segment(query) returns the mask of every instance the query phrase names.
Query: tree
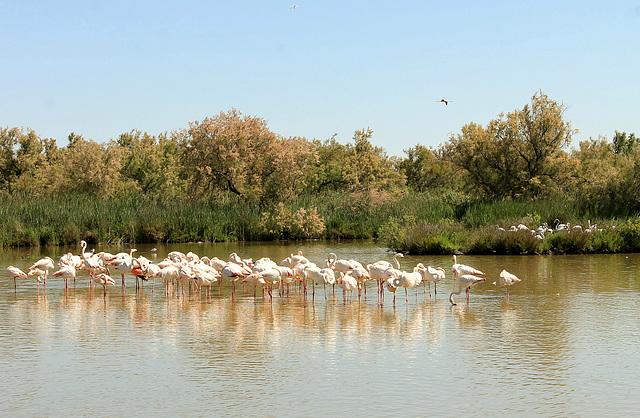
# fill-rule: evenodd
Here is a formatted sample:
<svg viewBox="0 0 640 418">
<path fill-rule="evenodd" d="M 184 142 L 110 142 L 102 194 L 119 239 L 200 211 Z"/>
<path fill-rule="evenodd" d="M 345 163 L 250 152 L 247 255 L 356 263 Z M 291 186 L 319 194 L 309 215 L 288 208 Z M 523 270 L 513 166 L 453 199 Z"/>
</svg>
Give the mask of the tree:
<svg viewBox="0 0 640 418">
<path fill-rule="evenodd" d="M 314 194 L 330 191 L 345 190 L 356 183 L 356 176 L 353 172 L 349 163 L 349 152 L 346 146 L 339 143 L 336 139 L 336 134 L 323 142 L 318 140 L 314 141 L 315 154 L 314 163 L 306 172 L 306 182 L 309 186 L 309 193 Z"/>
<path fill-rule="evenodd" d="M 54 150 L 50 148 L 51 157 L 42 167 L 37 176 L 41 188 L 51 193 L 61 194 L 75 192 L 103 198 L 112 196 L 118 191 L 122 189 L 122 179 L 120 175 L 120 151 L 114 141 L 104 144 L 99 144 L 90 140 L 86 140 L 81 136 L 72 133 L 69 137 L 70 143 L 66 148 Z"/>
<path fill-rule="evenodd" d="M 402 183 L 402 177 L 398 172 L 393 169 L 393 164 L 382 147 L 373 146 L 370 141 L 374 132 L 369 128 L 361 130 L 356 130 L 353 137 L 354 145 L 347 147 L 351 155 L 350 160 L 357 187 L 361 189 L 369 189 L 390 190 L 399 187 Z"/>
<path fill-rule="evenodd" d="M 557 182 L 562 176 L 562 164 L 566 159 L 566 153 L 562 150 L 569 145 L 572 136 L 575 132 L 562 117 L 565 107 L 549 98 L 539 90 L 532 98 L 530 104 L 525 105 L 523 109 L 500 115 L 498 119 L 489 122 L 486 128 L 473 123 L 463 126 L 461 134 L 451 137 L 445 146 L 446 158 L 466 173 L 467 187 L 489 197 L 534 197 L 559 187 Z"/>
<path fill-rule="evenodd" d="M 615 154 L 621 154 L 628 155 L 632 153 L 636 145 L 640 144 L 640 138 L 636 138 L 635 134 L 633 132 L 627 136 L 626 132 L 619 132 L 616 130 L 614 135 L 613 142 L 613 150 Z"/>
<path fill-rule="evenodd" d="M 181 184 L 178 174 L 178 145 L 175 139 L 169 138 L 164 134 L 157 137 L 135 130 L 120 135 L 117 141 L 118 146 L 122 152 L 122 163 L 121 174 L 123 179 L 133 182 L 139 191 L 146 194 L 176 195 L 180 192 Z"/>
<path fill-rule="evenodd" d="M 190 123 L 188 128 L 174 134 L 180 145 L 180 159 L 187 179 L 192 190 L 201 194 L 219 191 L 227 191 L 246 198 L 260 200 L 263 194 L 262 179 L 273 156 L 273 148 L 276 141 L 276 135 L 268 129 L 266 121 L 258 117 L 246 116 L 237 110 L 233 109 L 226 113 L 222 112 L 216 116 Z"/>
<path fill-rule="evenodd" d="M 42 142 L 33 130 L 29 129 L 10 128 L 0 128 L 0 187 L 12 192 L 14 186 L 22 176 L 32 175 L 35 170 L 46 160 L 42 153 L 44 149 Z"/>
<path fill-rule="evenodd" d="M 406 178 L 406 185 L 414 191 L 421 192 L 446 188 L 454 188 L 455 184 L 455 177 L 453 168 L 450 162 L 443 160 L 442 153 L 425 146 L 419 144 L 412 148 L 405 150 L 406 158 L 401 159 L 396 162 L 396 166 L 399 171 L 403 173 Z"/>
<path fill-rule="evenodd" d="M 275 141 L 272 148 L 272 156 L 267 162 L 262 178 L 262 200 L 266 202 L 283 202 L 306 191 L 305 171 L 310 167 L 314 160 L 314 145 L 304 138 L 294 137 L 290 138 L 280 138 Z"/>
<path fill-rule="evenodd" d="M 353 143 L 343 145 L 336 141 L 336 135 L 323 142 L 315 141 L 316 155 L 315 166 L 307 172 L 308 180 L 312 193 L 317 193 L 325 191 L 390 190 L 401 186 L 403 179 L 401 174 L 394 170 L 392 161 L 386 154 L 383 148 L 374 146 L 370 142 L 373 132 L 369 127 L 365 130 L 358 130 L 354 132 Z"/>
</svg>

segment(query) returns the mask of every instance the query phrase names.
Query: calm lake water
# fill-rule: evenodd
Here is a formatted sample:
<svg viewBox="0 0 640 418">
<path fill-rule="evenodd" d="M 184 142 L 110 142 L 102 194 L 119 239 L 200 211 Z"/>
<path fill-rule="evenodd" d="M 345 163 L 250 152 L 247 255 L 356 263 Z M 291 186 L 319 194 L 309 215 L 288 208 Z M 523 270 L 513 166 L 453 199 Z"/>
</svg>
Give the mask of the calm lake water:
<svg viewBox="0 0 640 418">
<path fill-rule="evenodd" d="M 133 415 L 386 416 L 467 415 L 622 416 L 635 415 L 640 407 L 640 305 L 639 254 L 574 256 L 459 256 L 457 262 L 471 265 L 487 273 L 487 281 L 473 287 L 468 305 L 463 297 L 455 307 L 447 301 L 452 288 L 451 256 L 409 256 L 401 260 L 403 270 L 411 270 L 418 262 L 446 268 L 448 278 L 438 286 L 438 295 L 425 296 L 423 288 L 409 290 L 409 302 L 399 290 L 395 306 L 390 292 L 379 302 L 373 282 L 368 285 L 366 298 L 344 301 L 341 289 L 325 294 L 317 287 L 315 301 L 292 292 L 289 297 L 257 298 L 240 288 L 232 301 L 230 284 L 225 283 L 221 294 L 214 285 L 211 297 L 193 295 L 165 297 L 162 283 L 158 282 L 154 293 L 149 282 L 136 294 L 134 277 L 129 277 L 125 295 L 120 286 L 110 287 L 105 301 L 100 288 L 90 295 L 85 272 L 67 293 L 61 280 L 49 278 L 46 292 L 36 290 L 35 280 L 19 281 L 16 293 L 12 279 L 4 277 L 5 268 L 10 264 L 25 269 L 46 254 L 56 260 L 66 251 L 81 252 L 79 247 L 0 250 L 0 260 L 3 276 L 0 289 L 0 371 L 3 383 L 0 395 L 1 416 Z M 157 261 L 174 250 L 227 259 L 230 252 L 255 259 L 266 256 L 278 261 L 299 250 L 319 265 L 330 251 L 366 264 L 382 259 L 391 261 L 393 254 L 371 242 L 342 243 L 316 242 L 297 244 L 204 244 L 157 246 Z M 493 284 L 503 267 L 523 280 L 512 287 L 508 302 L 503 288 Z M 138 253 L 152 259 L 151 245 L 137 245 Z M 97 251 L 119 252 L 130 247 L 100 246 Z"/>
</svg>

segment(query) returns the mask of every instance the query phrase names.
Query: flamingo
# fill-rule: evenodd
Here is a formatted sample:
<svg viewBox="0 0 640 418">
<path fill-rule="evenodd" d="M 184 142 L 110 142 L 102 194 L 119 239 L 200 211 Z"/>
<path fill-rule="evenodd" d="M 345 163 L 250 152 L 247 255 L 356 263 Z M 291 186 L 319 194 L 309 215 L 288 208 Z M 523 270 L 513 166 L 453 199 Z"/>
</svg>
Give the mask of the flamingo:
<svg viewBox="0 0 640 418">
<path fill-rule="evenodd" d="M 245 277 L 241 282 L 242 284 L 246 284 L 250 285 L 254 287 L 254 293 L 253 295 L 255 299 L 256 295 L 256 289 L 258 285 L 263 286 L 263 298 L 264 296 L 264 286 L 266 286 L 266 281 L 262 278 L 260 277 L 258 273 L 254 273 Z"/>
<path fill-rule="evenodd" d="M 322 283 L 324 288 L 325 297 L 325 301 L 327 299 L 326 292 L 326 286 L 327 284 L 334 285 L 336 282 L 334 270 L 330 268 L 324 268 L 319 270 L 318 277 L 318 284 Z"/>
<path fill-rule="evenodd" d="M 393 283 L 396 288 L 401 287 L 405 288 L 406 303 L 408 300 L 408 288 L 414 287 L 421 283 L 422 279 L 422 275 L 420 272 L 420 267 L 416 266 L 413 272 L 407 272 L 403 271 L 399 276 L 395 278 Z"/>
<path fill-rule="evenodd" d="M 458 278 L 462 275 L 470 275 L 483 276 L 486 274 L 481 271 L 469 266 L 457 263 L 456 255 L 453 255 L 453 261 L 454 263 L 452 267 L 452 271 L 454 275 L 454 278 Z"/>
<path fill-rule="evenodd" d="M 37 261 L 30 267 L 29 268 L 30 271 L 34 269 L 36 269 L 40 270 L 44 272 L 43 280 L 44 280 L 46 284 L 46 277 L 48 274 L 49 270 L 51 270 L 55 268 L 54 260 L 47 256 Z M 43 277 L 41 276 L 39 275 L 39 277 Z"/>
<path fill-rule="evenodd" d="M 63 278 L 65 281 L 65 289 L 69 288 L 68 287 L 68 280 L 72 278 L 72 279 L 76 280 L 76 269 L 74 266 L 70 265 L 62 265 L 59 270 L 51 274 L 51 276 L 55 276 Z"/>
<path fill-rule="evenodd" d="M 46 276 L 47 272 L 36 267 L 37 268 L 30 268 L 28 272 L 27 273 L 28 276 L 36 276 L 38 290 L 39 288 L 39 284 L 42 283 L 46 286 Z M 46 291 L 46 287 L 45 288 L 45 292 Z"/>
<path fill-rule="evenodd" d="M 206 286 L 206 290 L 205 295 L 210 297 L 211 284 L 218 280 L 217 276 L 209 272 L 201 271 L 196 273 L 196 276 L 198 289 L 200 289 L 204 286 Z"/>
<path fill-rule="evenodd" d="M 17 284 L 16 279 L 18 278 L 27 279 L 28 277 L 27 273 L 23 272 L 22 270 L 17 267 L 12 266 L 8 266 L 6 270 L 7 272 L 8 277 L 12 277 L 14 281 L 14 290 L 17 291 Z"/>
<path fill-rule="evenodd" d="M 394 298 L 393 302 L 395 306 L 396 292 L 397 288 L 394 283 L 395 282 L 395 278 L 393 277 L 389 277 L 388 279 L 384 281 L 383 285 L 387 288 L 387 290 L 393 293 L 394 293 Z"/>
<path fill-rule="evenodd" d="M 271 299 L 273 298 L 272 289 L 273 285 L 281 283 L 282 278 L 280 270 L 274 268 L 269 269 L 264 271 L 251 274 L 250 276 L 254 276 L 261 279 L 265 282 L 267 286 L 267 290 Z"/>
<path fill-rule="evenodd" d="M 429 295 L 430 293 L 430 283 L 434 281 L 434 294 L 437 294 L 437 282 L 441 281 L 441 280 L 445 279 L 446 275 L 445 270 L 440 267 L 435 268 L 431 266 L 427 266 L 424 270 L 422 270 L 423 275 L 423 279 L 426 281 L 429 286 Z"/>
<path fill-rule="evenodd" d="M 152 289 L 152 292 L 156 291 L 155 290 L 155 277 L 158 277 L 159 273 L 161 269 L 158 264 L 153 264 L 149 263 L 146 267 L 142 269 L 141 274 L 144 277 L 143 280 L 147 280 L 150 278 L 154 278 Z"/>
<path fill-rule="evenodd" d="M 157 276 L 158 277 L 162 278 L 165 283 L 165 296 L 169 295 L 169 285 L 173 280 L 177 280 L 179 277 L 179 272 L 176 266 L 172 264 L 163 268 L 158 271 Z"/>
<path fill-rule="evenodd" d="M 292 255 L 290 256 L 291 262 L 291 268 L 295 267 L 298 264 L 309 264 L 310 260 L 306 257 L 304 256 L 302 251 L 300 250 L 299 250 L 297 255 L 290 254 Z"/>
<path fill-rule="evenodd" d="M 121 278 L 122 288 L 124 289 L 126 288 L 125 279 L 125 274 L 133 274 L 137 277 L 142 274 L 139 271 L 139 274 L 135 274 L 134 269 L 138 268 L 138 270 L 141 270 L 141 263 L 137 259 L 130 256 L 126 256 L 124 257 L 120 257 L 112 261 L 111 261 L 110 265 L 114 266 L 121 274 Z M 136 289 L 138 286 L 138 282 L 136 279 Z"/>
<path fill-rule="evenodd" d="M 449 300 L 453 306 L 457 304 L 453 300 L 453 295 L 459 295 L 463 289 L 466 290 L 466 294 L 467 304 L 469 301 L 469 288 L 473 285 L 477 283 L 487 280 L 483 277 L 478 277 L 470 274 L 466 274 L 459 277 L 457 281 L 458 287 L 458 291 L 450 293 Z"/>
<path fill-rule="evenodd" d="M 447 100 L 443 98 L 437 102 L 441 102 L 446 104 L 444 105 L 448 105 L 449 102 L 453 102 L 451 100 Z"/>
<path fill-rule="evenodd" d="M 329 253 L 328 257 L 324 264 L 324 268 L 331 268 L 336 272 L 340 272 L 345 273 L 352 270 L 357 267 L 355 263 L 350 262 L 349 260 L 343 259 L 338 259 L 335 253 Z"/>
<path fill-rule="evenodd" d="M 115 285 L 115 283 L 114 279 L 109 276 L 109 275 L 105 273 L 101 273 L 96 276 L 93 279 L 96 284 L 99 284 L 103 286 L 103 299 L 106 299 L 106 286 L 109 285 Z"/>
<path fill-rule="evenodd" d="M 87 245 L 86 241 L 82 240 L 81 243 L 82 254 L 81 254 L 83 261 L 83 266 L 89 273 L 90 278 L 93 279 L 97 273 L 108 273 L 108 270 L 104 267 L 100 265 L 99 260 L 101 260 L 92 254 L 86 254 L 85 251 Z M 75 275 L 74 280 L 75 282 Z"/>
<path fill-rule="evenodd" d="M 349 273 L 346 274 L 341 272 L 339 277 L 336 281 L 343 290 L 343 296 L 346 300 L 346 294 L 348 291 L 350 296 L 354 289 L 358 288 L 359 284 L 356 278 Z"/>
<path fill-rule="evenodd" d="M 191 267 L 187 265 L 181 265 L 178 269 L 178 280 L 179 284 L 182 284 L 182 294 L 184 298 L 184 284 L 189 284 L 190 287 L 191 282 L 195 280 L 197 281 L 195 273 Z M 191 287 L 188 289 L 191 290 Z"/>
<path fill-rule="evenodd" d="M 241 279 L 252 273 L 244 267 L 234 262 L 230 262 L 222 269 L 221 273 L 222 277 L 232 282 L 232 297 L 236 296 L 235 295 L 235 286 L 236 280 Z"/>
<path fill-rule="evenodd" d="M 500 284 L 501 286 L 505 286 L 507 299 L 509 298 L 509 286 L 517 282 L 518 282 L 522 281 L 518 277 L 511 273 L 503 269 L 503 270 L 500 274 Z"/>
</svg>

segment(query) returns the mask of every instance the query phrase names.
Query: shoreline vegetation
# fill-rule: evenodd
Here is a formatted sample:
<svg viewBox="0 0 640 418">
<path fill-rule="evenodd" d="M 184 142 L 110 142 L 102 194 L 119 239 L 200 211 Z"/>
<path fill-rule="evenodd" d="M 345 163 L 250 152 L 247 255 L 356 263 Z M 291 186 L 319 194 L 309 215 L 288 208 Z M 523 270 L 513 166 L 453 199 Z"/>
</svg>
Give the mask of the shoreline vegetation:
<svg viewBox="0 0 640 418">
<path fill-rule="evenodd" d="M 356 130 L 351 143 L 340 144 L 334 136 L 324 141 L 299 137 L 281 137 L 270 130 L 265 120 L 233 109 L 157 136 L 135 130 L 101 143 L 71 132 L 66 147 L 59 147 L 54 139 L 40 137 L 32 129 L 0 127 L 0 246 L 40 246 L 88 243 L 164 243 L 331 239 L 373 239 L 392 250 L 412 254 L 552 254 L 640 252 L 640 140 L 634 135 L 616 131 L 611 141 L 604 137 L 580 141 L 578 148 L 569 149 L 577 132 L 563 117 L 565 106 L 537 91 L 523 108 L 499 115 L 484 126 L 470 122 L 436 148 L 417 145 L 404 151 L 404 156 L 388 156 L 383 148 L 371 144 L 372 129 Z"/>
<path fill-rule="evenodd" d="M 0 242 L 2 246 L 39 246 L 76 244 L 82 240 L 92 243 L 114 244 L 163 242 L 167 243 L 331 239 L 373 239 L 393 250 L 413 254 L 559 254 L 640 252 L 640 217 L 632 216 L 622 219 L 587 218 L 592 215 L 574 201 L 563 199 L 530 201 L 487 201 L 473 200 L 462 194 L 407 194 L 396 196 L 375 193 L 351 195 L 336 192 L 313 198 L 298 199 L 265 208 L 258 204 L 249 204 L 233 196 L 210 200 L 205 199 L 189 200 L 134 195 L 97 199 L 88 195 L 72 194 L 44 199 L 28 195 L 0 195 Z M 561 218 L 565 229 L 557 230 Z M 549 229 L 536 232 L 545 223 Z"/>
</svg>

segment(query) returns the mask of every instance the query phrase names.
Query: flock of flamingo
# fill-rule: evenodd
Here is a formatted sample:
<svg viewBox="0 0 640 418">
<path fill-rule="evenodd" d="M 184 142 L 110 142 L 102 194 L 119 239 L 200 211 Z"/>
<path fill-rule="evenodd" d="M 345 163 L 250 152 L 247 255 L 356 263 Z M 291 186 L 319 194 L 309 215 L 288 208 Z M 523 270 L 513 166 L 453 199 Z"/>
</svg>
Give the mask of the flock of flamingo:
<svg viewBox="0 0 640 418">
<path fill-rule="evenodd" d="M 445 279 L 445 270 L 441 267 L 425 266 L 420 262 L 410 271 L 401 271 L 399 258 L 405 257 L 399 252 L 393 258 L 395 264 L 382 260 L 366 266 L 355 260 L 339 259 L 333 252 L 329 254 L 321 267 L 309 260 L 300 251 L 277 263 L 266 257 L 255 261 L 241 258 L 235 253 L 231 253 L 227 262 L 218 258 L 201 257 L 191 251 L 186 254 L 176 251 L 170 252 L 164 260 L 155 263 L 143 256 L 134 257 L 135 249 L 115 254 L 104 252 L 86 252 L 87 242 L 81 241 L 81 255 L 64 254 L 56 264 L 50 257 L 44 257 L 33 264 L 26 273 L 15 266 L 7 266 L 7 276 L 14 279 L 14 288 L 17 292 L 17 280 L 35 277 L 38 287 L 42 283 L 46 293 L 46 282 L 50 270 L 58 269 L 49 276 L 63 279 L 68 290 L 70 280 L 76 281 L 78 272 L 83 270 L 88 273 L 90 288 L 97 284 L 103 286 L 103 296 L 106 300 L 107 286 L 116 284 L 110 273 L 115 270 L 120 273 L 122 290 L 126 288 L 125 275 L 136 277 L 136 290 L 145 280 L 161 278 L 165 285 L 165 295 L 169 296 L 171 287 L 184 294 L 184 286 L 194 287 L 198 293 L 205 291 L 208 297 L 213 283 L 231 282 L 233 298 L 237 281 L 254 288 L 254 298 L 258 287 L 262 288 L 263 298 L 265 289 L 272 299 L 274 286 L 278 288 L 281 295 L 289 291 L 290 285 L 297 285 L 306 297 L 308 283 L 311 282 L 314 299 L 316 285 L 323 285 L 326 299 L 326 285 L 338 286 L 343 289 L 344 298 L 350 297 L 357 290 L 359 298 L 368 281 L 376 281 L 379 298 L 384 297 L 384 289 L 396 295 L 396 290 L 403 287 L 408 302 L 408 289 L 422 284 L 425 290 L 434 284 L 434 294 L 437 294 L 437 283 Z M 453 297 L 465 291 L 467 304 L 469 301 L 469 290 L 474 284 L 485 281 L 485 273 L 475 268 L 458 263 L 454 254 L 452 269 L 455 290 L 449 294 L 449 301 L 455 305 Z M 506 296 L 509 297 L 509 287 L 521 279 L 503 269 L 500 275 L 500 285 L 506 287 Z"/>
</svg>

